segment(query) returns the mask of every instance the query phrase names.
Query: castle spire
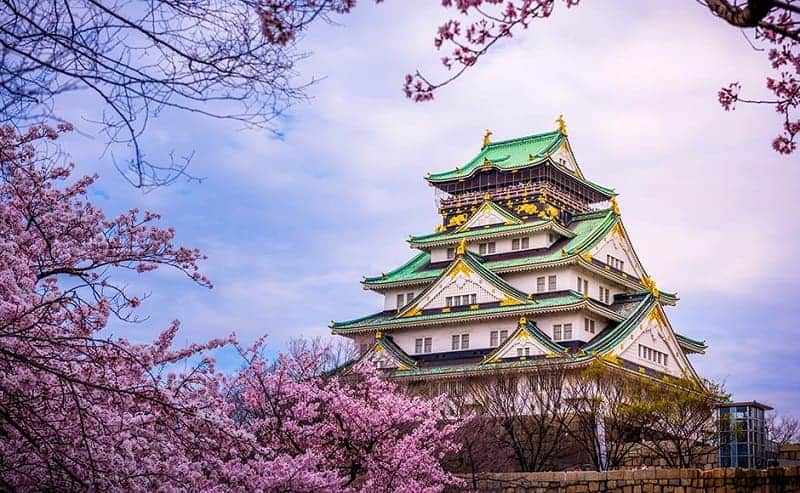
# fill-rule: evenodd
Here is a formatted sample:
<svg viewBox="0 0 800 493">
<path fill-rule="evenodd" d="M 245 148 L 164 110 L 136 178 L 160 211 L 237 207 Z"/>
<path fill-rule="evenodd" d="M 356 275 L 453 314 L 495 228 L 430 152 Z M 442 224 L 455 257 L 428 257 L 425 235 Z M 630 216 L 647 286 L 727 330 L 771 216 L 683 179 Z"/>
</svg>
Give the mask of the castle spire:
<svg viewBox="0 0 800 493">
<path fill-rule="evenodd" d="M 563 116 L 563 114 L 561 114 L 556 120 L 556 121 L 558 125 L 558 132 L 565 136 L 567 135 L 567 128 L 565 120 Z"/>
<path fill-rule="evenodd" d="M 483 137 L 482 145 L 481 149 L 482 149 L 489 145 L 491 142 L 490 138 L 493 133 L 492 133 L 490 129 L 486 129 L 486 130 Z"/>
</svg>

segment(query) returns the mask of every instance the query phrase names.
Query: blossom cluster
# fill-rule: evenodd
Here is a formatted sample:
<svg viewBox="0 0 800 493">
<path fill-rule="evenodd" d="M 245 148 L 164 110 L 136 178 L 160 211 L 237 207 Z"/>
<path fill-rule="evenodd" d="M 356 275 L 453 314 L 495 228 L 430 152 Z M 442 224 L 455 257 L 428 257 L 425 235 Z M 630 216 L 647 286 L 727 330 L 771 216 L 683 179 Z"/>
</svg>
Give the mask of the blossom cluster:
<svg viewBox="0 0 800 493">
<path fill-rule="evenodd" d="M 88 489 L 103 491 L 437 491 L 458 481 L 440 467 L 442 457 L 453 450 L 453 426 L 443 421 L 442 402 L 411 397 L 367 370 L 354 367 L 347 377 L 308 373 L 312 361 L 325 355 L 308 353 L 271 363 L 259 357 L 264 341 L 245 352 L 247 365 L 240 373 L 227 377 L 218 372 L 209 352 L 219 347 L 238 344 L 233 335 L 181 348 L 173 347 L 180 325 L 173 321 L 152 344 L 101 335 L 111 317 L 133 322 L 141 299 L 129 293 L 119 274 L 126 271 L 139 275 L 164 267 L 179 271 L 201 286 L 211 287 L 210 281 L 199 272 L 198 262 L 204 258 L 198 250 L 174 245 L 175 230 L 157 227 L 158 214 L 133 210 L 110 218 L 87 198 L 96 175 L 69 181 L 73 166 L 57 164 L 42 148 L 70 126 L 56 128 L 36 127 L 21 134 L 9 126 L 0 127 L 0 480 L 3 489 L 68 491 Z"/>
</svg>

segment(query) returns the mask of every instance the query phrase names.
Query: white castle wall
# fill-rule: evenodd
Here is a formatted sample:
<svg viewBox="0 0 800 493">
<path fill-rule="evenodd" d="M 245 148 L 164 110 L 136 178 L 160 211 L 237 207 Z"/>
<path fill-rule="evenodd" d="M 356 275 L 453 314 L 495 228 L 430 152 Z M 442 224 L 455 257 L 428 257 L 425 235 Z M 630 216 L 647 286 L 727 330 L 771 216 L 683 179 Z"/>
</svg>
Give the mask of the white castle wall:
<svg viewBox="0 0 800 493">
<path fill-rule="evenodd" d="M 395 330 L 387 332 L 404 351 L 411 355 L 415 354 L 415 342 L 416 338 L 431 337 L 432 353 L 453 351 L 452 346 L 452 335 L 470 334 L 470 349 L 490 348 L 490 332 L 496 330 L 507 330 L 509 337 L 517 327 L 519 318 L 515 316 L 491 321 L 467 322 L 460 324 L 449 324 L 445 326 L 425 326 Z M 527 316 L 529 320 L 536 322 L 537 326 L 549 337 L 553 337 L 553 325 L 558 324 L 573 324 L 572 340 L 588 341 L 602 330 L 608 322 L 594 314 L 581 310 L 568 312 Z M 595 320 L 596 332 L 592 335 L 584 330 L 584 321 L 587 317 Z"/>
<path fill-rule="evenodd" d="M 616 234 L 612 232 L 606 238 L 590 251 L 591 255 L 598 260 L 605 263 L 607 262 L 607 256 L 610 255 L 624 262 L 623 271 L 629 275 L 642 278 L 643 274 L 638 268 L 637 262 L 633 253 L 626 241 Z"/>
<path fill-rule="evenodd" d="M 572 266 L 566 266 L 561 268 L 502 274 L 501 277 L 507 282 L 519 290 L 536 295 L 537 291 L 537 278 L 546 277 L 545 292 L 549 291 L 548 287 L 547 278 L 552 275 L 557 275 L 557 283 L 556 290 L 574 290 L 578 292 L 577 277 L 588 280 L 588 296 L 596 300 L 599 298 L 599 287 L 608 288 L 610 293 L 609 301 L 613 302 L 613 295 L 625 292 L 622 286 L 580 267 Z"/>
<path fill-rule="evenodd" d="M 401 329 L 389 333 L 397 344 L 408 354 L 413 355 L 415 348 L 415 339 L 421 337 L 432 337 L 432 353 L 452 351 L 451 343 L 453 335 L 470 334 L 470 349 L 485 348 L 489 347 L 491 330 L 508 330 L 510 335 L 518 324 L 517 318 L 509 318 L 489 321 L 475 322 L 470 322 L 458 325 L 454 324 L 450 325 Z"/>
<path fill-rule="evenodd" d="M 610 301 L 613 301 L 613 296 L 627 291 L 622 286 L 585 269 L 575 266 L 567 266 L 559 268 L 515 273 L 501 274 L 502 278 L 512 286 L 526 293 L 537 295 L 537 278 L 557 275 L 557 283 L 556 290 L 578 290 L 577 282 L 578 276 L 589 281 L 588 290 L 589 298 L 599 300 L 599 287 L 602 286 L 610 290 Z M 385 292 L 384 310 L 397 310 L 397 295 L 412 293 L 417 296 L 426 286 L 416 286 L 408 288 L 389 290 Z M 440 307 L 444 306 L 444 296 L 451 296 L 455 294 L 467 294 L 473 292 L 479 293 L 481 290 L 474 289 L 470 290 L 471 286 L 469 284 L 464 290 L 453 289 L 443 294 L 439 304 L 430 305 Z M 493 301 L 487 297 L 481 298 L 480 293 L 478 297 L 479 302 Z M 548 291 L 547 279 L 544 292 Z"/>
<path fill-rule="evenodd" d="M 479 243 L 495 242 L 496 246 L 496 253 L 504 253 L 512 251 L 512 239 L 517 238 L 529 237 L 529 249 L 544 248 L 552 244 L 549 231 L 542 231 L 534 233 L 521 234 L 510 237 L 499 238 L 483 240 L 467 241 L 467 249 L 479 255 Z M 447 248 L 455 248 L 455 245 L 450 247 L 438 247 L 430 249 L 431 257 L 431 262 L 441 262 L 451 260 L 447 258 Z"/>
</svg>

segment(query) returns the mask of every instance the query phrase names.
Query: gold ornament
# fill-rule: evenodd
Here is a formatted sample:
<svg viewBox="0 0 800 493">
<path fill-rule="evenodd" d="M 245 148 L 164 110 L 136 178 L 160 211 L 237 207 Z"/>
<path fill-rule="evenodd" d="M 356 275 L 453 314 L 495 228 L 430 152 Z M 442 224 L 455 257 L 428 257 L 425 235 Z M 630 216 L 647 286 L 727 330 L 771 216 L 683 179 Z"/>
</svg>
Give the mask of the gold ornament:
<svg viewBox="0 0 800 493">
<path fill-rule="evenodd" d="M 455 226 L 459 226 L 463 224 L 467 221 L 467 215 L 465 214 L 460 214 L 449 218 L 447 226 L 450 227 Z"/>
<path fill-rule="evenodd" d="M 466 251 L 467 245 L 466 239 L 462 238 L 459 243 L 456 250 L 456 255 L 464 255 Z"/>
<path fill-rule="evenodd" d="M 482 145 L 482 149 L 489 145 L 491 143 L 490 138 L 492 134 L 491 130 L 487 129 L 486 129 L 485 133 L 484 133 Z"/>
<path fill-rule="evenodd" d="M 656 282 L 649 276 L 645 276 L 641 281 L 641 283 L 644 287 L 650 291 L 654 298 L 658 298 L 660 293 L 656 286 Z"/>
<path fill-rule="evenodd" d="M 535 204 L 531 204 L 523 203 L 515 209 L 516 213 L 520 214 L 524 214 L 529 215 L 534 214 L 539 210 Z"/>
<path fill-rule="evenodd" d="M 558 125 L 558 132 L 565 136 L 567 135 L 567 128 L 565 120 L 563 116 L 563 114 L 561 114 L 556 120 L 556 121 Z"/>
<path fill-rule="evenodd" d="M 621 214 L 619 205 L 616 199 L 616 197 L 611 197 L 609 200 L 611 209 L 614 214 L 619 216 Z"/>
</svg>

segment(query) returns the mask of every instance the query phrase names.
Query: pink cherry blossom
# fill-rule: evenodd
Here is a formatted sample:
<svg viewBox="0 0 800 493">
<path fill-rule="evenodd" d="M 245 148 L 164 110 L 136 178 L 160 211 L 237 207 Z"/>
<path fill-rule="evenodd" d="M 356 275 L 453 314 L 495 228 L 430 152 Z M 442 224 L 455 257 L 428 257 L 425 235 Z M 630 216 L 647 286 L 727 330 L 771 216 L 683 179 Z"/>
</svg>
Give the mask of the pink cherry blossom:
<svg viewBox="0 0 800 493">
<path fill-rule="evenodd" d="M 82 177 L 70 182 L 72 165 L 58 165 L 45 144 L 70 128 L 67 124 L 58 128 L 34 127 L 21 134 L 7 125 L 0 127 L 0 415 L 0 488 L 4 490 L 201 491 L 435 491 L 460 483 L 440 466 L 443 456 L 456 448 L 451 438 L 457 426 L 444 421 L 442 401 L 409 397 L 371 371 L 358 367 L 346 376 L 314 375 L 297 361 L 312 361 L 321 354 L 307 354 L 270 363 L 258 356 L 263 348 L 263 338 L 246 352 L 246 369 L 228 378 L 217 372 L 209 351 L 237 343 L 232 335 L 180 348 L 173 347 L 179 324 L 173 321 L 152 344 L 101 335 L 110 317 L 133 322 L 141 298 L 128 293 L 119 272 L 144 273 L 163 267 L 176 269 L 201 286 L 212 286 L 196 263 L 205 257 L 197 250 L 174 245 L 174 229 L 157 227 L 158 214 L 133 210 L 111 218 L 91 203 L 87 194 L 97 177 Z"/>
</svg>

